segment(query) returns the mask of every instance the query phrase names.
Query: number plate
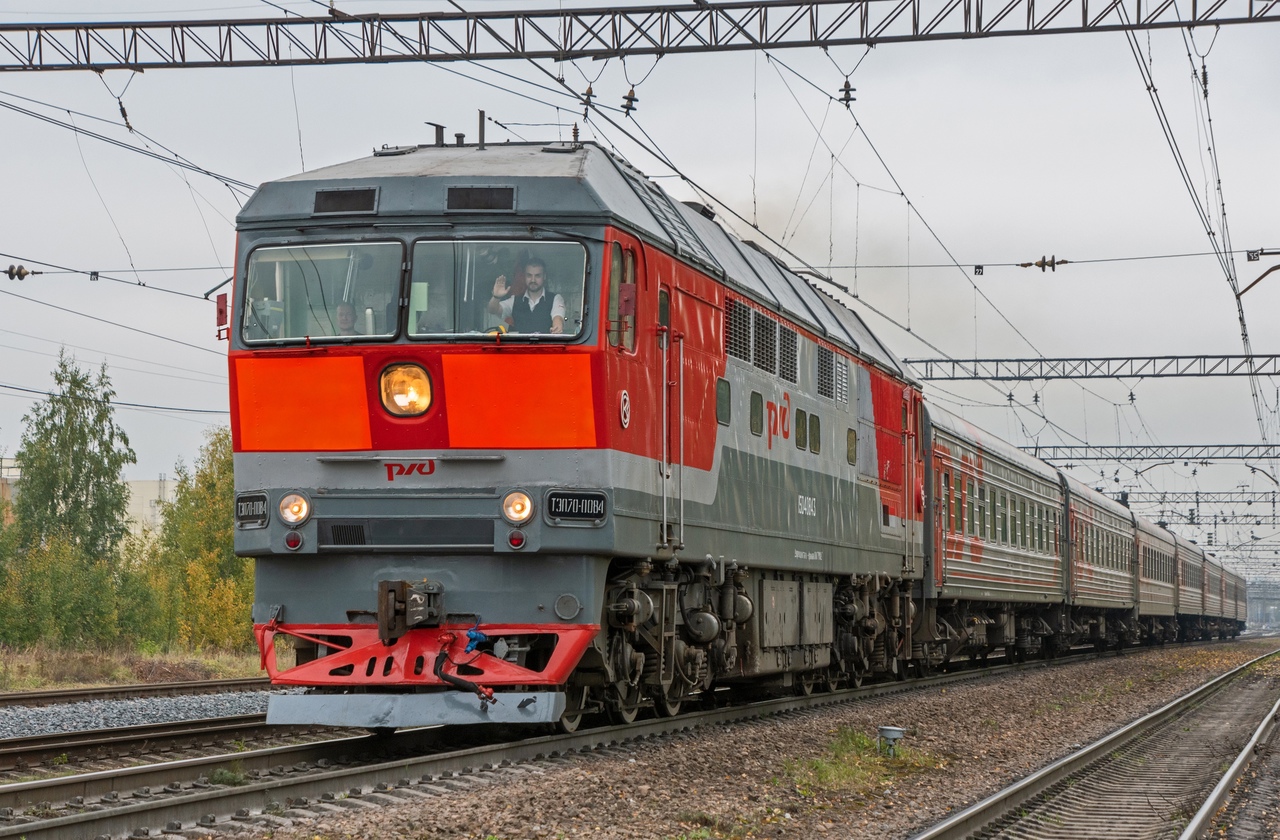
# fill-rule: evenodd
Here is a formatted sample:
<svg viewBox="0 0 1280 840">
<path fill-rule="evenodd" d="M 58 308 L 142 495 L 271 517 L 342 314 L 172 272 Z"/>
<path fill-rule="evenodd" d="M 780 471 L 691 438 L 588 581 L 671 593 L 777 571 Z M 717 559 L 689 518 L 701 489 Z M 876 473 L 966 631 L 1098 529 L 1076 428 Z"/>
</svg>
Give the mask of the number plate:
<svg viewBox="0 0 1280 840">
<path fill-rule="evenodd" d="M 597 521 L 605 518 L 607 506 L 605 494 L 598 492 L 585 492 L 551 491 L 547 496 L 547 514 L 551 519 Z"/>
<path fill-rule="evenodd" d="M 236 499 L 235 520 L 237 529 L 258 529 L 267 527 L 269 517 L 268 498 L 266 493 L 248 493 L 238 495 Z"/>
</svg>

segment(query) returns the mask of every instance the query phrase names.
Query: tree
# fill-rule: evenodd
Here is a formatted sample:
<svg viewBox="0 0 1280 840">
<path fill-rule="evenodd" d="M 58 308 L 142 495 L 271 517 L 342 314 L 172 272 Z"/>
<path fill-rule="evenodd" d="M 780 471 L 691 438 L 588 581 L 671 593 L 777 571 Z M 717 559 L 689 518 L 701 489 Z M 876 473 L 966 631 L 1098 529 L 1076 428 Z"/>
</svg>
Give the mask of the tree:
<svg viewBox="0 0 1280 840">
<path fill-rule="evenodd" d="M 251 608 L 253 593 L 253 561 L 234 555 L 234 488 L 231 431 L 224 427 L 209 432 L 192 472 L 180 463 L 176 468 L 178 480 L 173 501 L 163 507 L 164 520 L 159 535 L 159 561 L 152 570 L 156 590 L 168 592 L 163 601 L 170 612 L 167 620 L 179 643 L 193 647 L 246 648 L 251 644 Z"/>
<path fill-rule="evenodd" d="M 128 487 L 122 480 L 123 466 L 137 462 L 125 432 L 116 424 L 111 401 L 115 395 L 104 363 L 95 378 L 77 366 L 74 358 L 62 350 L 53 374 L 56 389 L 23 418 L 26 425 L 15 459 L 21 472 L 13 507 L 20 541 L 27 549 L 45 544 L 57 535 L 90 561 L 110 559 L 127 530 Z"/>
</svg>

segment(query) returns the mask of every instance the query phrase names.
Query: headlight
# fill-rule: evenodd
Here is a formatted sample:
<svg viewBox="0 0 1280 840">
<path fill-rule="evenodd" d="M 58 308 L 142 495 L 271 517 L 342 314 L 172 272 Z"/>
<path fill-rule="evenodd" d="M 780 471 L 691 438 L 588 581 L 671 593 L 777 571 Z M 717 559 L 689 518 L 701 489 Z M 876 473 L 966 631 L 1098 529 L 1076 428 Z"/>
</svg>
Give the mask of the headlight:
<svg viewBox="0 0 1280 840">
<path fill-rule="evenodd" d="M 389 413 L 399 416 L 415 416 L 423 414 L 431 405 L 432 397 L 430 380 L 425 370 L 416 364 L 397 364 L 387 367 L 381 374 L 380 386 L 382 403 Z"/>
<path fill-rule="evenodd" d="M 310 514 L 310 502 L 304 495 L 297 493 L 291 493 L 284 496 L 279 503 L 279 513 L 282 520 L 288 525 L 295 526 L 305 522 Z"/>
<path fill-rule="evenodd" d="M 530 497 L 522 491 L 512 491 L 504 497 L 502 505 L 503 516 L 511 523 L 515 525 L 525 524 L 533 515 L 533 506 Z"/>
</svg>

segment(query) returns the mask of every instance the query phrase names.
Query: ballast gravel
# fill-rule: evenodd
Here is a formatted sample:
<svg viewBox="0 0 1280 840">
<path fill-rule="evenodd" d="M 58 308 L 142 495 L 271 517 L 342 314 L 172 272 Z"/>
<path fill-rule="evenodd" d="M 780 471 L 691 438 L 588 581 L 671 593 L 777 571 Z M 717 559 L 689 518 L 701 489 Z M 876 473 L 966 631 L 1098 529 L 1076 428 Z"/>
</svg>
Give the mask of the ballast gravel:
<svg viewBox="0 0 1280 840">
<path fill-rule="evenodd" d="M 919 691 L 782 717 L 697 730 L 661 741 L 622 745 L 608 750 L 521 765 L 517 771 L 451 786 L 459 789 L 425 800 L 315 816 L 291 816 L 286 826 L 227 827 L 226 836 L 280 840 L 346 840 L 384 838 L 484 840 L 600 840 L 692 840 L 696 838 L 905 838 L 1242 663 L 1278 648 L 1277 640 L 1266 639 L 1188 648 L 1169 647 Z M 819 779 L 806 771 L 815 761 L 830 760 L 836 735 L 847 728 L 873 737 L 878 725 L 904 726 L 911 762 L 852 786 Z"/>
<path fill-rule="evenodd" d="M 81 702 L 37 707 L 9 706 L 0 711 L 0 739 L 79 731 L 133 726 L 238 715 L 265 714 L 270 691 L 248 691 L 231 693 Z"/>
</svg>

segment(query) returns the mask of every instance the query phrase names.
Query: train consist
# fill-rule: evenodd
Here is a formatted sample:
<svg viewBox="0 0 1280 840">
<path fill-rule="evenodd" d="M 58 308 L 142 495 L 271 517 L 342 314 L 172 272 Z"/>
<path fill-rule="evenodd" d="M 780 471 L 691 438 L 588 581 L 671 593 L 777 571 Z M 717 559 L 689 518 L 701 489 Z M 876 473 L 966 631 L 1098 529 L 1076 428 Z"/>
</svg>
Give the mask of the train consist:
<svg viewBox="0 0 1280 840">
<path fill-rule="evenodd" d="M 575 725 L 598 711 L 627 722 L 649 707 L 665 715 L 718 687 L 826 688 L 925 671 L 959 658 L 1048 656 L 1078 645 L 1113 647 L 1238 634 L 1246 617 L 1244 582 L 1194 546 L 1047 465 L 924 402 L 920 388 L 858 317 L 762 250 L 724 232 L 708 208 L 676 202 L 634 168 L 595 144 L 386 147 L 373 156 L 264 184 L 240 213 L 229 365 L 237 495 L 236 550 L 256 560 L 255 634 L 272 681 L 309 690 L 272 697 L 269 720 L 375 727 L 491 721 Z"/>
</svg>

